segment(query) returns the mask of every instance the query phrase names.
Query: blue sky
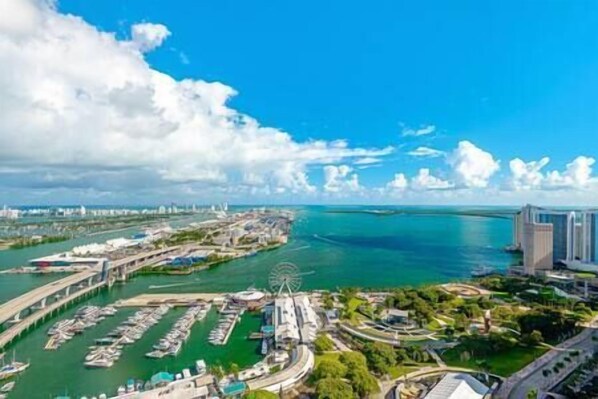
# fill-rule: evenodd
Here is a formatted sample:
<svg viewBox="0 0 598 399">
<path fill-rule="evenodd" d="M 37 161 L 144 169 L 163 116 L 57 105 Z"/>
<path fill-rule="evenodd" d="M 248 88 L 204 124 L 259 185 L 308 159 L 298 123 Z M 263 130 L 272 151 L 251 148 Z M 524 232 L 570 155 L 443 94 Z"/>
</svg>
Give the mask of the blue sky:
<svg viewBox="0 0 598 399">
<path fill-rule="evenodd" d="M 100 32 L 115 32 L 115 43 L 136 43 L 131 27 L 144 23 L 153 29 L 161 25 L 167 32 L 157 38 L 146 28 L 145 39 L 155 40 L 150 49 L 135 49 L 150 69 L 164 73 L 179 82 L 185 79 L 221 83 L 239 94 L 227 97 L 226 106 L 240 115 L 248 115 L 262 126 L 286 132 L 297 148 L 289 149 L 290 161 L 271 170 L 261 166 L 254 171 L 252 154 L 249 164 L 229 162 L 191 168 L 186 165 L 159 166 L 163 160 L 149 163 L 134 162 L 127 171 L 122 163 L 83 162 L 74 155 L 58 162 L 39 162 L 39 178 L 22 187 L 0 174 L 0 182 L 22 202 L 49 201 L 52 196 L 68 201 L 133 202 L 142 197 L 157 201 L 197 195 L 203 201 L 228 197 L 246 202 L 351 202 L 418 203 L 423 199 L 433 203 L 484 203 L 491 193 L 498 203 L 542 202 L 596 204 L 596 179 L 591 170 L 598 152 L 598 33 L 598 3 L 589 1 L 415 2 L 382 1 L 370 6 L 362 2 L 171 1 L 105 0 L 100 2 L 61 0 L 56 10 L 42 10 L 42 18 L 64 18 L 67 13 L 84 18 L 78 24 Z M 334 147 L 337 140 L 346 140 L 346 153 L 305 159 L 298 155 L 311 150 L 300 146 L 316 139 Z M 157 189 L 148 193 L 147 186 L 126 188 L 130 177 L 145 179 Z M 93 166 L 102 170 L 101 185 L 89 176 Z M 44 81 L 66 72 L 58 64 Z M 47 56 L 55 60 L 76 55 L 56 52 Z M 90 35 L 69 25 L 69 35 Z M 44 27 L 48 35 L 56 34 L 58 24 Z M 103 74 L 118 73 L 121 64 L 116 63 Z M 54 131 L 58 141 L 69 135 L 63 130 Z M 4 167 L 22 168 L 17 159 Z M 107 87 L 136 85 L 109 82 Z M 419 176 L 431 176 L 438 180 L 415 180 Z M 269 144 L 261 142 L 255 146 L 270 150 Z M 365 164 L 363 159 L 375 158 L 377 162 Z M 419 130 L 427 135 L 405 135 Z M 235 191 L 241 184 L 249 186 L 240 192 Z M 510 165 L 518 157 L 524 164 Z M 474 147 L 458 147 L 465 141 Z M 74 148 L 73 152 L 84 153 L 86 149 Z M 180 178 L 185 170 L 191 178 Z M 274 147 L 279 154 L 286 147 Z"/>
</svg>

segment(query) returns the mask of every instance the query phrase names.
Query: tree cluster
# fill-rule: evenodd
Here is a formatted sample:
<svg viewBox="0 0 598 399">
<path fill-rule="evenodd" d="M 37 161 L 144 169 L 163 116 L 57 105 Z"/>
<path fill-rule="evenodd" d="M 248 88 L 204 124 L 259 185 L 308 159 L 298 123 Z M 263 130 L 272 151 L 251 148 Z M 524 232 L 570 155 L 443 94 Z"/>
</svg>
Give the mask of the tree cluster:
<svg viewBox="0 0 598 399">
<path fill-rule="evenodd" d="M 567 314 L 562 311 L 546 307 L 540 307 L 519 315 L 517 321 L 522 335 L 531 334 L 534 330 L 539 332 L 545 340 L 557 340 L 563 336 L 570 336 L 575 330 L 577 321 L 573 315 Z"/>
<path fill-rule="evenodd" d="M 418 289 L 411 289 L 407 288 L 394 290 L 393 294 L 386 298 L 386 306 L 390 308 L 396 308 L 404 310 L 408 310 L 412 312 L 416 320 L 421 324 L 425 322 L 431 322 L 434 318 L 437 311 L 441 310 L 446 311 L 452 307 L 452 302 L 455 298 L 455 296 L 433 287 L 423 287 Z"/>
<path fill-rule="evenodd" d="M 343 352 L 338 360 L 332 359 L 323 359 L 316 368 L 313 375 L 317 381 L 316 386 L 316 394 L 319 399 L 344 399 L 365 398 L 374 393 L 379 392 L 379 387 L 377 381 L 370 373 L 367 367 L 367 362 L 365 357 L 359 352 Z"/>
</svg>

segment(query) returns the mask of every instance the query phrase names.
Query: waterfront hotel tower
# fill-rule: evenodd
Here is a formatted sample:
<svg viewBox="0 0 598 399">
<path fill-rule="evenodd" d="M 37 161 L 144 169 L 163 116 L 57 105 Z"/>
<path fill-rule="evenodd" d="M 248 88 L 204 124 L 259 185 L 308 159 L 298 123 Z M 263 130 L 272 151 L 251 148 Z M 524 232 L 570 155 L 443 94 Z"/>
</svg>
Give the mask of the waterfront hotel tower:
<svg viewBox="0 0 598 399">
<path fill-rule="evenodd" d="M 575 212 L 551 210 L 530 205 L 526 205 L 522 210 L 515 215 L 513 229 L 513 247 L 524 252 L 524 270 L 526 274 L 533 274 L 538 270 L 552 269 L 554 264 L 580 261 L 587 263 L 598 263 L 598 211 L 594 210 L 581 211 L 577 216 Z"/>
</svg>

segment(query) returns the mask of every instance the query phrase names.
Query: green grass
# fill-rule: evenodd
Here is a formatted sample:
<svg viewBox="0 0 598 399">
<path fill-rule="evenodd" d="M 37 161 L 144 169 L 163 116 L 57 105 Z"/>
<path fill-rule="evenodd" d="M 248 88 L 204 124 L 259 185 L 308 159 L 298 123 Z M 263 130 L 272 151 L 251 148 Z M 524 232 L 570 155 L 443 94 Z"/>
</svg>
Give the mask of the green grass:
<svg viewBox="0 0 598 399">
<path fill-rule="evenodd" d="M 593 273 L 585 272 L 578 272 L 580 273 L 575 273 L 575 276 L 579 278 L 594 278 L 597 276 Z"/>
<path fill-rule="evenodd" d="M 360 318 L 366 318 L 362 315 L 357 310 L 361 305 L 365 303 L 365 300 L 354 297 L 350 299 L 346 305 L 345 319 L 349 320 L 352 325 L 357 326 L 360 322 Z"/>
<path fill-rule="evenodd" d="M 350 312 L 356 312 L 359 306 L 366 302 L 365 301 L 361 299 L 357 298 L 351 298 L 347 304 L 347 310 Z"/>
<path fill-rule="evenodd" d="M 437 320 L 432 320 L 431 322 L 427 324 L 426 328 L 430 330 L 437 331 L 441 330 L 443 328 Z"/>
<path fill-rule="evenodd" d="M 450 326 L 454 326 L 455 322 L 455 320 L 451 317 L 444 315 L 437 315 L 436 317 L 441 320 L 445 322 L 446 324 Z"/>
<path fill-rule="evenodd" d="M 513 296 L 509 293 L 508 292 L 504 292 L 492 291 L 492 296 L 496 298 L 505 299 L 512 299 Z"/>
<path fill-rule="evenodd" d="M 546 352 L 549 349 L 542 347 L 529 347 L 517 346 L 509 350 L 494 354 L 483 359 L 487 361 L 488 367 L 490 373 L 502 376 L 507 377 L 521 369 Z M 476 360 L 483 360 L 480 358 L 472 358 L 468 360 L 461 360 L 460 357 L 461 350 L 458 347 L 445 351 L 442 355 L 443 360 L 450 366 L 476 369 L 480 368 Z"/>
</svg>

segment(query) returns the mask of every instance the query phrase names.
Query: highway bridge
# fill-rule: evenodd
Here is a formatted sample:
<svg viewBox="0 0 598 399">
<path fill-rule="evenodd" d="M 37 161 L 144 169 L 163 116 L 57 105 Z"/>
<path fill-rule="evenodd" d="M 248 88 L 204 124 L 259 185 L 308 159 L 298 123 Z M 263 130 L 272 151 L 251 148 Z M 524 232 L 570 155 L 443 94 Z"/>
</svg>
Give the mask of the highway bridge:
<svg viewBox="0 0 598 399">
<path fill-rule="evenodd" d="M 0 306 L 0 348 L 7 345 L 29 328 L 70 303 L 104 286 L 111 286 L 113 282 L 118 280 L 125 281 L 128 275 L 137 271 L 143 267 L 157 263 L 176 253 L 181 250 L 180 245 L 146 252 L 111 262 L 105 261 L 88 270 L 76 273 L 28 292 L 1 305 Z"/>
</svg>

